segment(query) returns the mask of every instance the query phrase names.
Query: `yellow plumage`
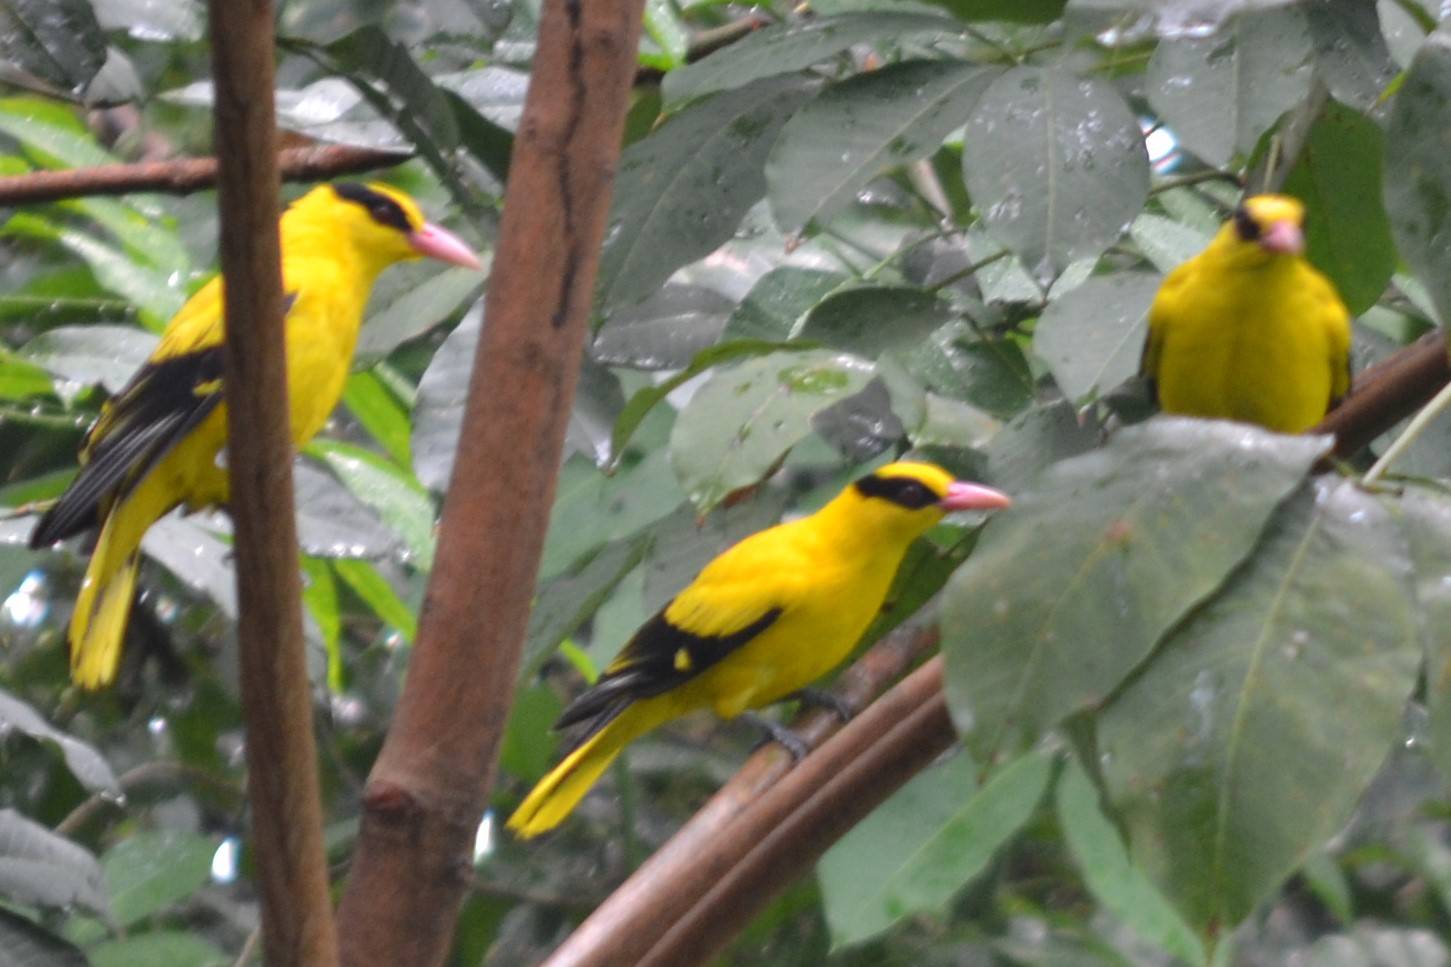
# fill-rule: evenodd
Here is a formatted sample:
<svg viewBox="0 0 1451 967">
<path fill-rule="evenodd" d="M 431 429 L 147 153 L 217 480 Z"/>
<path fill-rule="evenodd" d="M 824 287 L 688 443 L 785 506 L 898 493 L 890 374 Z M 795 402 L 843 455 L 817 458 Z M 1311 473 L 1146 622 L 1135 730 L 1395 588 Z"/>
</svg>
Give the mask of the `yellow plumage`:
<svg viewBox="0 0 1451 967">
<path fill-rule="evenodd" d="M 220 277 L 199 290 L 172 319 L 148 361 L 103 412 L 87 436 L 80 455 L 82 469 L 68 490 L 37 524 L 30 545 L 38 548 L 99 525 L 100 532 L 73 613 L 68 637 L 73 680 L 84 687 L 98 688 L 114 680 L 136 579 L 141 539 L 153 522 L 179 504 L 192 510 L 226 502 L 229 484 L 221 455 L 227 433 L 222 375 L 223 305 Z M 287 302 L 285 338 L 292 438 L 300 445 L 320 430 L 342 393 L 369 293 L 379 274 L 392 263 L 427 256 L 477 268 L 479 262 L 462 241 L 424 220 L 416 204 L 402 192 L 380 185 L 343 184 L 314 189 L 287 209 L 280 222 L 283 284 Z"/>
<path fill-rule="evenodd" d="M 587 738 L 539 782 L 507 822 L 522 838 L 550 830 L 565 818 L 626 744 L 658 725 L 697 709 L 710 709 L 726 719 L 798 692 L 843 662 L 880 609 L 907 547 L 953 509 L 1006 507 L 1009 499 L 994 490 L 954 481 L 946 471 L 929 464 L 901 462 L 884 467 L 854 483 L 815 514 L 754 534 L 719 555 L 655 617 L 640 629 L 596 685 L 575 700 L 560 719 L 559 727 L 581 724 Z"/>
<path fill-rule="evenodd" d="M 1151 307 L 1142 371 L 1154 381 L 1160 405 L 1165 412 L 1254 423 L 1279 432 L 1299 433 L 1316 424 L 1349 388 L 1350 315 L 1330 282 L 1302 257 L 1304 206 L 1293 198 L 1265 194 L 1247 199 L 1233 217 L 1203 251 L 1168 274 Z"/>
</svg>

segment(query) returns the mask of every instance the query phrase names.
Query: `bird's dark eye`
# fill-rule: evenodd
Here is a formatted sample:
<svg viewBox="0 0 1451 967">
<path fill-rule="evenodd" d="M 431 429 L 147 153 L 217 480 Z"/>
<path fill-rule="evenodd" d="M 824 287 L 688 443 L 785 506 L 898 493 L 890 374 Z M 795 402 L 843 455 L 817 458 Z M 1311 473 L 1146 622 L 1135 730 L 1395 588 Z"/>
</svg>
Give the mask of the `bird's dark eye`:
<svg viewBox="0 0 1451 967">
<path fill-rule="evenodd" d="M 1261 227 L 1245 207 L 1241 205 L 1235 210 L 1233 218 L 1237 235 L 1241 239 L 1245 241 L 1255 241 L 1261 236 Z"/>
<path fill-rule="evenodd" d="M 872 474 L 861 478 L 855 482 L 855 487 L 862 496 L 880 498 L 910 509 L 921 509 L 938 503 L 940 498 L 927 486 L 916 480 L 904 477 L 884 477 Z"/>
<path fill-rule="evenodd" d="M 341 197 L 362 206 L 374 221 L 380 224 L 406 233 L 413 230 L 407 215 L 401 206 L 392 199 L 363 185 L 344 181 L 333 186 L 336 193 Z"/>
</svg>

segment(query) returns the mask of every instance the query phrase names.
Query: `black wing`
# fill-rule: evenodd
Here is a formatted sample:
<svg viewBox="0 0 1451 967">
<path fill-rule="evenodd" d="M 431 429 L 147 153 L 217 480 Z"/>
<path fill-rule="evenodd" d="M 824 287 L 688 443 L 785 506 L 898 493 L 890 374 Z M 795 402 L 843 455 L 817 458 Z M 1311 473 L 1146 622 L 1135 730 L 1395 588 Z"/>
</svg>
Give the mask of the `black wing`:
<svg viewBox="0 0 1451 967">
<path fill-rule="evenodd" d="M 61 499 L 44 514 L 29 538 L 31 548 L 41 548 L 97 526 L 105 509 L 114 499 L 127 493 L 172 446 L 205 419 L 222 400 L 223 349 L 220 345 L 145 364 L 104 412 L 88 434 L 83 449 L 85 463 Z"/>
<path fill-rule="evenodd" d="M 584 724 L 573 743 L 577 744 L 600 730 L 636 700 L 662 694 L 697 676 L 757 636 L 777 620 L 783 609 L 773 608 L 752 623 L 731 634 L 722 636 L 700 636 L 683 631 L 666 620 L 664 608 L 642 626 L 596 684 L 576 698 L 565 710 L 555 725 L 556 730 Z"/>
</svg>

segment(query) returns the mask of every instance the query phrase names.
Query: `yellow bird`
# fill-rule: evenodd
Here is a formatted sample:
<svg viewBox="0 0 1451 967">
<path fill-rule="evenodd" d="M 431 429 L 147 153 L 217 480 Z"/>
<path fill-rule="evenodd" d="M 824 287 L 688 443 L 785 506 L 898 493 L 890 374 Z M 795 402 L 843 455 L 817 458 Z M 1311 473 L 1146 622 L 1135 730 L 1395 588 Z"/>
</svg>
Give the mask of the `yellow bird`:
<svg viewBox="0 0 1451 967">
<path fill-rule="evenodd" d="M 81 469 L 69 488 L 38 522 L 29 542 L 34 549 L 100 527 L 73 614 L 68 634 L 72 678 L 84 688 L 100 688 L 115 679 L 134 590 L 143 535 L 156 520 L 180 504 L 191 510 L 226 503 L 229 481 L 224 464 L 226 429 L 223 377 L 223 281 L 217 277 L 196 293 L 169 323 L 155 351 L 104 410 L 85 438 L 80 454 Z M 416 203 L 403 192 L 380 184 L 342 183 L 318 187 L 294 203 L 281 215 L 280 236 L 286 315 L 286 350 L 292 439 L 301 446 L 321 429 L 342 394 L 368 297 L 379 274 L 394 263 L 426 256 L 469 268 L 481 267 L 476 256 L 462 239 L 424 219 Z"/>
<path fill-rule="evenodd" d="M 659 725 L 703 707 L 726 719 L 797 693 L 844 661 L 878 612 L 909 545 L 953 510 L 1005 508 L 1011 499 L 988 487 L 956 481 L 943 469 L 927 463 L 897 462 L 856 480 L 815 514 L 753 534 L 719 555 L 683 590 L 637 632 L 597 683 L 568 706 L 555 727 L 581 726 L 580 743 L 529 794 L 507 822 L 524 839 L 554 828 L 568 815 L 625 745 Z"/>
<path fill-rule="evenodd" d="M 1246 199 L 1203 251 L 1168 274 L 1152 304 L 1141 369 L 1154 384 L 1164 412 L 1255 423 L 1278 432 L 1299 433 L 1317 424 L 1350 387 L 1350 316 L 1331 282 L 1304 258 L 1304 209 L 1298 199 L 1262 194 Z"/>
</svg>

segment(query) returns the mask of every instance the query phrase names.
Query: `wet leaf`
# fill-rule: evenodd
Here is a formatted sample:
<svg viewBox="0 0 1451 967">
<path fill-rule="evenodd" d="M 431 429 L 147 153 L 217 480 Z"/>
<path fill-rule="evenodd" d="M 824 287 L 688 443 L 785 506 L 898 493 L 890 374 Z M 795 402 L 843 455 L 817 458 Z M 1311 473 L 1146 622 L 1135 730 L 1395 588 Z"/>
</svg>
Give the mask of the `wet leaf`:
<svg viewBox="0 0 1451 967">
<path fill-rule="evenodd" d="M 101 866 L 87 850 L 13 810 L 0 808 L 0 893 L 13 903 L 51 908 L 65 908 L 76 904 L 96 913 L 105 913 L 107 905 Z"/>
<path fill-rule="evenodd" d="M 1019 412 L 1032 401 L 1035 385 L 1028 363 L 1018 343 L 1012 340 L 979 336 L 968 323 L 960 322 L 941 327 L 904 358 L 909 370 L 926 388 L 949 398 L 965 401 L 1001 417 L 1009 417 Z"/>
<path fill-rule="evenodd" d="M 1204 249 L 1212 238 L 1213 233 L 1161 215 L 1145 212 L 1135 219 L 1130 230 L 1131 236 L 1143 255 L 1159 271 L 1166 274 Z"/>
<path fill-rule="evenodd" d="M 644 300 L 680 267 L 708 254 L 733 235 L 747 209 L 766 193 L 763 164 L 782 124 L 815 91 L 815 81 L 797 74 L 764 79 L 716 96 L 679 112 L 649 136 L 627 147 L 621 156 L 614 188 L 613 205 L 601 255 L 596 300 L 606 318 L 614 309 Z"/>
<path fill-rule="evenodd" d="M 1399 524 L 1409 551 L 1426 655 L 1426 702 L 1431 731 L 1430 754 L 1444 776 L 1451 778 L 1451 581 L 1446 580 L 1451 571 L 1451 501 L 1435 491 L 1419 488 L 1407 488 L 1399 499 L 1387 503 Z"/>
<path fill-rule="evenodd" d="M 713 92 L 742 86 L 752 81 L 805 68 L 858 44 L 909 33 L 957 33 L 960 28 L 951 20 L 926 14 L 877 12 L 813 18 L 764 27 L 697 62 L 667 74 L 662 87 L 667 110 Z"/>
<path fill-rule="evenodd" d="M 1386 177 L 1383 191 L 1387 210 L 1400 254 L 1429 291 L 1442 321 L 1451 321 L 1451 126 L 1444 123 L 1451 106 L 1451 34 L 1439 32 L 1429 36 L 1414 60 L 1394 103 L 1386 134 Z"/>
<path fill-rule="evenodd" d="M 380 279 L 369 302 L 368 315 L 360 332 L 354 362 L 354 369 L 365 369 L 404 343 L 420 336 L 447 320 L 477 296 L 486 281 L 486 275 L 471 269 L 455 267 L 438 270 L 435 262 L 395 267 Z"/>
<path fill-rule="evenodd" d="M 381 521 L 377 513 L 329 473 L 305 461 L 294 463 L 294 482 L 299 542 L 305 553 L 322 558 L 365 558 L 376 559 L 405 552 L 401 536 Z"/>
<path fill-rule="evenodd" d="M 1034 333 L 1033 351 L 1049 365 L 1059 386 L 1070 400 L 1082 401 L 1101 396 L 1137 373 L 1147 328 L 1147 313 L 1162 280 L 1159 276 L 1136 272 L 1122 272 L 1092 278 L 1061 298 L 1052 301 L 1042 315 Z"/>
<path fill-rule="evenodd" d="M 111 898 L 113 916 L 117 926 L 126 927 L 165 910 L 196 892 L 209 878 L 212 858 L 219 844 L 217 838 L 176 830 L 139 832 L 123 840 L 107 853 L 103 860 L 108 892 Z"/>
<path fill-rule="evenodd" d="M 102 67 L 106 56 L 106 42 L 91 5 L 85 0 L 4 0 L 0 5 L 0 60 L 63 91 L 78 94 Z"/>
<path fill-rule="evenodd" d="M 1262 134 L 1275 124 L 1281 115 L 1308 97 L 1313 74 L 1309 68 L 1313 53 L 1302 6 L 1294 5 L 1243 11 L 1225 20 L 1212 35 L 1167 38 L 1159 42 L 1149 63 L 1146 82 L 1149 101 L 1189 150 L 1211 166 L 1225 167 L 1235 155 L 1249 156 Z"/>
<path fill-rule="evenodd" d="M 604 466 L 612 456 L 611 435 L 625 406 L 625 400 L 619 379 L 606 367 L 587 358 L 582 361 L 566 431 L 566 451 L 585 455 L 598 465 Z"/>
<path fill-rule="evenodd" d="M 27 150 L 27 154 L 39 161 L 44 167 L 56 168 L 77 167 L 114 163 L 119 160 L 101 147 L 72 111 L 51 101 L 28 97 L 0 98 L 0 131 L 21 143 Z"/>
<path fill-rule="evenodd" d="M 1246 916 L 1315 850 L 1342 827 L 1400 731 L 1403 708 L 1416 680 L 1420 651 L 1405 545 L 1376 497 L 1361 492 L 1353 482 L 1321 479 L 1303 486 L 1273 517 L 1253 555 L 1209 602 L 1169 635 L 1154 659 L 1100 716 L 1098 738 L 1108 795 L 1123 818 L 1136 862 L 1152 875 L 1189 921 L 1203 932 L 1230 928 Z"/>
<path fill-rule="evenodd" d="M 481 311 L 470 313 L 441 343 L 419 382 L 414 406 L 411 445 L 414 473 L 419 481 L 433 491 L 442 492 L 447 487 L 458 445 L 468 387 L 481 327 Z"/>
<path fill-rule="evenodd" d="M 1361 111 L 1367 111 L 1377 106 L 1382 93 L 1398 71 L 1381 30 L 1376 4 L 1355 0 L 1320 0 L 1302 7 L 1314 45 L 1317 72 L 1327 85 L 1333 97 Z"/>
<path fill-rule="evenodd" d="M 855 200 L 858 193 L 883 170 L 926 157 L 938 149 L 949 134 L 961 127 L 997 71 L 964 61 L 908 61 L 861 74 L 831 87 L 801 108 L 784 126 L 766 164 L 769 200 L 777 223 L 784 233 L 799 231 L 814 221 L 823 221 Z"/>
<path fill-rule="evenodd" d="M 21 350 L 21 355 L 62 379 L 86 385 L 98 384 L 114 395 L 122 389 L 155 348 L 158 341 L 156 336 L 134 326 L 102 325 L 61 326 L 42 333 L 29 341 Z"/>
<path fill-rule="evenodd" d="M 650 451 L 643 460 L 609 474 L 600 471 L 593 461 L 577 455 L 569 459 L 562 468 L 538 574 L 541 580 L 552 577 L 577 561 L 588 552 L 608 542 L 628 537 L 666 516 L 680 504 L 684 497 L 670 467 L 667 450 L 663 447 Z"/>
<path fill-rule="evenodd" d="M 411 466 L 409 414 L 403 403 L 373 371 L 352 373 L 346 382 L 342 396 L 342 403 L 353 417 L 397 464 Z"/>
<path fill-rule="evenodd" d="M 973 554 L 945 590 L 942 627 L 949 705 L 970 746 L 987 762 L 1025 747 L 1067 715 L 1103 701 L 1150 653 L 1160 638 L 1197 604 L 1213 592 L 1254 547 L 1273 509 L 1292 491 L 1328 445 L 1325 438 L 1281 436 L 1233 423 L 1162 417 L 1119 430 L 1104 448 L 1056 463 L 1036 478 L 1031 490 L 1014 492 L 1014 508 L 993 516 Z"/>
<path fill-rule="evenodd" d="M 591 348 L 591 355 L 599 363 L 645 370 L 678 369 L 687 366 L 696 354 L 714 344 L 719 338 L 735 306 L 731 300 L 711 289 L 692 285 L 667 284 L 643 302 L 617 311 L 597 335 Z"/>
<path fill-rule="evenodd" d="M 305 452 L 322 462 L 352 494 L 378 514 L 379 518 L 401 538 L 407 548 L 410 564 L 425 572 L 431 569 L 436 538 L 434 533 L 435 513 L 433 501 L 428 493 L 412 476 L 371 451 L 350 444 L 317 438 L 305 448 Z"/>
<path fill-rule="evenodd" d="M 806 313 L 829 294 L 850 284 L 850 278 L 842 273 L 792 266 L 783 266 L 772 269 L 759 279 L 729 318 L 722 338 L 732 340 L 761 340 L 784 342 L 795 335 Z"/>
<path fill-rule="evenodd" d="M 520 681 L 529 681 L 538 672 L 538 668 L 564 638 L 580 627 L 600 606 L 624 577 L 642 561 L 653 539 L 650 533 L 638 533 L 606 545 L 574 564 L 571 568 L 542 584 L 537 590 L 526 636 Z"/>
<path fill-rule="evenodd" d="M 993 236 L 1018 254 L 1033 275 L 1045 285 L 1071 262 L 1096 256 L 1119 237 L 1142 208 L 1148 192 L 1149 172 L 1147 153 L 1135 116 L 1113 86 L 1102 79 L 1077 77 L 1062 70 L 1019 66 L 996 78 L 982 96 L 967 124 L 963 150 L 963 171 L 969 193 Z"/>
<path fill-rule="evenodd" d="M 811 432 L 811 417 L 835 403 L 862 390 L 875 372 L 871 364 L 856 357 L 823 350 L 775 354 L 753 359 L 713 375 L 710 381 L 698 390 L 676 420 L 670 444 L 673 465 L 689 497 L 704 512 L 734 490 L 758 482 L 785 452 Z"/>
<path fill-rule="evenodd" d="M 109 764 L 93 746 L 51 726 L 34 708 L 7 692 L 0 691 L 0 736 L 15 729 L 41 742 L 54 744 L 60 751 L 69 771 L 88 791 L 104 791 L 119 798 L 122 791 L 115 775 Z"/>
<path fill-rule="evenodd" d="M 929 292 L 907 286 L 863 286 L 834 293 L 823 299 L 807 312 L 797 334 L 799 338 L 867 358 L 874 358 L 890 350 L 915 346 L 953 317 L 952 308 Z"/>
<path fill-rule="evenodd" d="M 104 30 L 126 30 L 134 39 L 154 42 L 175 40 L 194 41 L 202 38 L 205 22 L 205 5 L 198 0 L 169 0 L 165 3 L 157 3 L 152 0 L 92 0 L 97 19 Z"/>
</svg>

